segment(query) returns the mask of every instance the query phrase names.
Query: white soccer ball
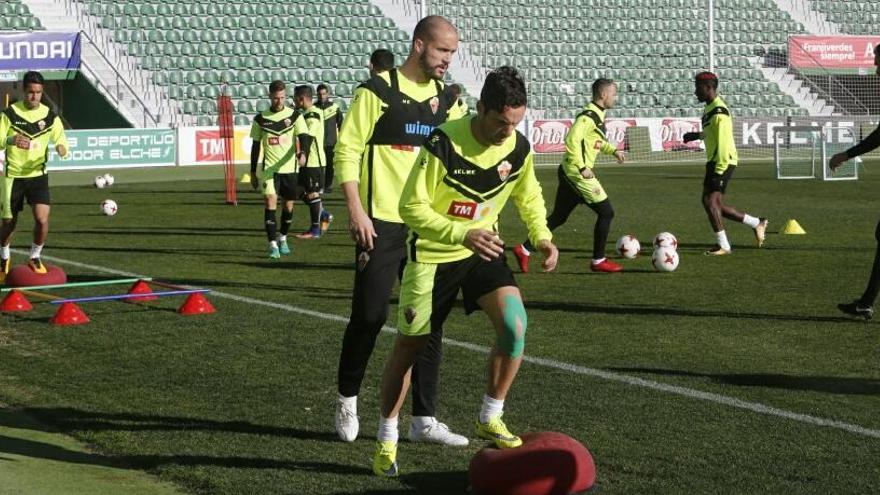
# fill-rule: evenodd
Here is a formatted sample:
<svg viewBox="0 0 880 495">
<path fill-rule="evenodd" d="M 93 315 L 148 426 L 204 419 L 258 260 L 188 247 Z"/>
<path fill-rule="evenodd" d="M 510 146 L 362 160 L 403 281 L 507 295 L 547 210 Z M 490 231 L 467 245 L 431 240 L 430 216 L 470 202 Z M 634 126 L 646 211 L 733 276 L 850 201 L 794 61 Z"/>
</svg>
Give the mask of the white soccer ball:
<svg viewBox="0 0 880 495">
<path fill-rule="evenodd" d="M 110 199 L 107 199 L 102 202 L 100 206 L 101 212 L 105 215 L 109 216 L 113 216 L 117 213 L 118 209 L 116 202 Z"/>
<path fill-rule="evenodd" d="M 108 185 L 106 180 L 104 176 L 96 176 L 94 180 L 94 183 L 95 187 L 100 189 L 103 188 Z"/>
<path fill-rule="evenodd" d="M 652 263 L 658 271 L 662 271 L 671 272 L 676 270 L 679 264 L 679 256 L 676 250 L 669 247 L 660 247 L 653 252 L 652 259 Z"/>
<path fill-rule="evenodd" d="M 666 232 L 661 232 L 655 236 L 653 243 L 655 249 L 663 247 L 667 247 L 677 251 L 678 242 L 676 238 L 672 233 Z"/>
<path fill-rule="evenodd" d="M 630 259 L 636 258 L 640 252 L 640 243 L 636 237 L 630 234 L 622 236 L 618 240 L 616 246 L 617 253 L 625 258 Z"/>
<path fill-rule="evenodd" d="M 103 178 L 105 181 L 107 186 L 113 186 L 115 180 L 113 176 L 109 173 L 104 173 Z"/>
</svg>

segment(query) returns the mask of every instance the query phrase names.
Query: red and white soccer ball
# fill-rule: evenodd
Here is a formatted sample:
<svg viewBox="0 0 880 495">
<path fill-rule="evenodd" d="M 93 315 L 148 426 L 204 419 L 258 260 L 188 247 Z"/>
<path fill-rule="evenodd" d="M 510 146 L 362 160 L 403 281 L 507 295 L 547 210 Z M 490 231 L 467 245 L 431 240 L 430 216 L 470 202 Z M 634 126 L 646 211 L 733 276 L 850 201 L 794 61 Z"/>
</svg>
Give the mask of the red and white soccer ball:
<svg viewBox="0 0 880 495">
<path fill-rule="evenodd" d="M 109 216 L 113 216 L 117 213 L 118 209 L 117 203 L 110 199 L 106 199 L 101 203 L 100 208 L 101 212 L 105 215 Z"/>
<path fill-rule="evenodd" d="M 652 256 L 652 263 L 658 271 L 671 272 L 676 270 L 679 264 L 679 255 L 675 249 L 668 247 L 662 247 L 655 249 L 655 250 Z"/>
<path fill-rule="evenodd" d="M 95 187 L 101 189 L 107 186 L 107 181 L 105 177 L 100 175 L 95 177 L 94 182 Z"/>
<path fill-rule="evenodd" d="M 635 258 L 639 255 L 641 247 L 640 243 L 636 237 L 630 234 L 622 236 L 618 240 L 616 246 L 617 253 L 624 258 L 631 259 Z"/>
<path fill-rule="evenodd" d="M 655 236 L 653 243 L 655 249 L 663 247 L 670 248 L 677 251 L 678 243 L 677 239 L 672 233 L 666 232 L 661 232 Z"/>
</svg>

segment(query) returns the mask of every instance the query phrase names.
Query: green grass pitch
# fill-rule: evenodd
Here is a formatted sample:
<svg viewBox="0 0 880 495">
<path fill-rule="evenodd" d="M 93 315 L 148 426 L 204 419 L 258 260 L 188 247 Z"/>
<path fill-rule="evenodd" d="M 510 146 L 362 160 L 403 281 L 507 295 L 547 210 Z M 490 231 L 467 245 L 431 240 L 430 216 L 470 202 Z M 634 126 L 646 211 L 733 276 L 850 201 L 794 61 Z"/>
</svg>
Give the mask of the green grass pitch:
<svg viewBox="0 0 880 495">
<path fill-rule="evenodd" d="M 530 320 L 525 354 L 535 359 L 524 364 L 506 404 L 505 419 L 514 432 L 555 429 L 579 439 L 594 453 L 601 493 L 870 493 L 880 484 L 880 326 L 843 319 L 834 306 L 862 293 L 873 256 L 880 177 L 868 167 L 858 182 L 777 181 L 769 164 L 748 164 L 738 169 L 728 192 L 728 202 L 754 215 L 770 217 L 770 234 L 764 249 L 755 249 L 749 228 L 727 223 L 734 255 L 709 259 L 700 253 L 714 240 L 700 202 L 702 166 L 604 166 L 598 170 L 617 212 L 608 249 L 619 235 L 633 233 L 647 246 L 657 232 L 672 231 L 680 241 L 681 266 L 672 274 L 654 272 L 649 253 L 624 262 L 624 274 L 591 274 L 588 269 L 594 214 L 583 206 L 554 235 L 562 254 L 557 273 L 518 275 Z M 377 420 L 379 374 L 393 338 L 387 331 L 380 337 L 360 398 L 361 436 L 353 445 L 338 442 L 333 427 L 336 363 L 348 309 L 354 259 L 342 198 L 336 192 L 326 201 L 337 222 L 321 241 L 293 241 L 294 255 L 275 262 L 266 258 L 260 196 L 241 188 L 239 206 L 225 206 L 216 168 L 162 171 L 119 171 L 113 189 L 89 188 L 91 174 L 53 175 L 53 215 L 46 260 L 64 266 L 71 280 L 92 280 L 132 273 L 213 290 L 217 314 L 189 318 L 175 314 L 180 298 L 142 305 L 113 302 L 82 305 L 93 322 L 82 327 L 54 327 L 47 323 L 55 308 L 40 302 L 33 313 L 0 316 L 0 401 L 10 410 L 86 443 L 96 455 L 62 456 L 55 461 L 94 463 L 150 472 L 190 493 L 330 494 L 464 493 L 469 459 L 485 444 L 476 440 L 462 449 L 400 443 L 400 479 L 378 480 L 369 469 Z M 464 316 L 459 306 L 447 321 L 438 416 L 456 431 L 470 434 L 483 391 L 485 354 L 464 345 L 489 346 L 494 338 L 483 314 Z M 525 233 L 511 203 L 502 218 L 502 237 L 512 247 Z M 549 166 L 538 171 L 548 203 L 556 192 L 555 170 Z M 808 233 L 803 237 L 775 233 L 787 218 L 796 218 Z M 97 209 L 105 197 L 118 201 L 119 215 L 105 218 Z M 119 287 L 58 292 L 69 296 L 124 292 Z M 25 214 L 14 246 L 27 247 L 30 223 Z M 0 481 L 12 458 L 0 435 Z M 293 231 L 307 227 L 307 209 L 297 204 Z M 27 455 L 52 457 L 59 449 L 36 446 Z M 408 426 L 409 402 L 400 426 L 403 437 Z"/>
</svg>

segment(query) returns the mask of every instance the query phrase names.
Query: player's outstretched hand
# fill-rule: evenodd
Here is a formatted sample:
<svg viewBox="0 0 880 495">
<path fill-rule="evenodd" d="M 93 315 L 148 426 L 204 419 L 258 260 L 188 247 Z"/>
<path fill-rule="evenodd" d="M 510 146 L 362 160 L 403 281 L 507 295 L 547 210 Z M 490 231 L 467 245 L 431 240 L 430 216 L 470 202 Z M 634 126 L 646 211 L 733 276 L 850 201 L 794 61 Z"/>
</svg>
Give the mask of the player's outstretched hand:
<svg viewBox="0 0 880 495">
<path fill-rule="evenodd" d="M 503 242 L 496 233 L 485 229 L 472 229 L 467 231 L 463 245 L 477 254 L 485 261 L 492 261 L 503 255 Z"/>
<path fill-rule="evenodd" d="M 360 246 L 367 251 L 371 251 L 374 246 L 374 238 L 378 237 L 374 229 L 373 222 L 365 212 L 363 210 L 356 212 L 350 212 L 350 217 L 349 228 L 352 239 Z"/>
<path fill-rule="evenodd" d="M 595 177 L 594 173 L 590 167 L 585 167 L 581 172 L 581 176 L 585 179 L 591 179 Z"/>
<path fill-rule="evenodd" d="M 683 135 L 683 143 L 687 143 L 701 139 L 701 133 L 697 132 L 688 132 Z"/>
<path fill-rule="evenodd" d="M 250 179 L 250 183 L 253 189 L 256 190 L 259 188 L 259 178 L 256 173 L 252 173 Z"/>
<path fill-rule="evenodd" d="M 614 153 L 614 155 L 618 164 L 623 164 L 626 160 L 626 156 L 624 152 L 619 150 Z"/>
<path fill-rule="evenodd" d="M 542 240 L 537 247 L 540 252 L 541 252 L 544 259 L 542 263 L 542 272 L 551 272 L 555 270 L 557 265 L 559 252 L 556 246 L 549 240 Z"/>
<path fill-rule="evenodd" d="M 833 155 L 829 161 L 829 166 L 832 171 L 836 171 L 836 170 L 841 164 L 850 159 L 846 153 L 841 152 Z"/>
</svg>

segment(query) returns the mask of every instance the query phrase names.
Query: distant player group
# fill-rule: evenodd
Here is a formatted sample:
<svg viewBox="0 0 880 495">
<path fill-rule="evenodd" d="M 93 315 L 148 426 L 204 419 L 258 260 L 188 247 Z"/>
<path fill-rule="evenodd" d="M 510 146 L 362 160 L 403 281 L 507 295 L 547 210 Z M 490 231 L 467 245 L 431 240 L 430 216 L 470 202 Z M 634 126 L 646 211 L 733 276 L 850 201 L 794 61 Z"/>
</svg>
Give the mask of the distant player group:
<svg viewBox="0 0 880 495">
<path fill-rule="evenodd" d="M 320 86 L 316 105 L 311 85 L 296 86 L 293 91 L 294 108 L 288 108 L 285 82 L 275 81 L 269 85 L 270 108 L 255 117 L 252 125 L 251 182 L 265 195 L 264 222 L 271 259 L 291 253 L 288 237 L 295 201 L 304 201 L 310 212 L 310 227 L 297 237 L 311 240 L 322 236 L 333 217 L 324 209 L 322 197 L 334 172 L 349 212 L 349 231 L 356 244 L 352 261 L 355 267 L 351 314 L 343 339 L 337 378 L 336 430 L 341 439 L 354 442 L 360 429 L 356 400 L 378 335 L 388 318 L 393 286 L 400 281 L 396 339 L 383 371 L 376 447 L 371 468 L 377 476 L 392 477 L 398 475 L 398 417 L 412 383 L 412 419 L 409 440 L 461 446 L 470 441 L 435 418 L 444 323 L 461 291 L 466 313 L 483 310 L 496 335 L 488 360 L 486 388 L 474 422 L 474 436 L 493 442 L 499 448 L 517 448 L 523 442 L 502 420 L 504 405 L 522 361 L 529 320 L 520 291 L 505 256 L 506 245 L 499 234 L 499 216 L 511 200 L 527 227 L 529 237 L 512 249 L 521 271 L 527 273 L 532 252 L 541 252 L 543 272 L 553 272 L 560 254 L 552 241 L 552 231 L 564 224 L 577 205 L 584 204 L 596 213 L 590 269 L 596 272 L 620 272 L 623 268 L 604 254 L 615 211 L 594 167 L 598 154 L 607 154 L 624 164 L 627 156 L 606 139 L 605 116 L 617 101 L 617 83 L 601 77 L 592 84 L 592 99 L 576 118 L 566 138 L 553 209 L 548 217 L 528 138 L 516 131 L 527 110 L 526 84 L 517 70 L 506 65 L 487 74 L 474 115 L 463 108 L 456 89 L 441 82 L 460 43 L 457 29 L 445 18 L 429 15 L 416 25 L 409 55 L 401 67 L 375 71 L 355 92 L 346 118 L 327 100 L 328 88 Z M 30 260 L 33 270 L 41 270 L 39 255 L 46 236 L 49 200 L 46 164 L 50 139 L 61 156 L 68 154 L 58 118 L 39 102 L 43 78 L 31 74 L 24 79 L 27 100 L 0 114 L 0 138 L 5 140 L 7 164 L 0 194 L 2 274 L 9 271 L 9 240 L 25 198 L 32 205 L 37 223 Z M 695 95 L 705 106 L 701 132 L 685 134 L 684 141 L 703 140 L 708 156 L 701 199 L 716 239 L 705 255 L 720 256 L 732 253 L 723 222 L 725 218 L 752 228 L 758 247 L 764 244 L 768 220 L 743 213 L 722 202 L 738 162 L 730 110 L 718 93 L 718 77 L 707 71 L 695 76 Z M 869 318 L 880 286 L 880 253 L 879 249 L 870 286 L 861 300 L 840 307 L 846 313 Z M 880 145 L 880 131 L 875 131 L 865 142 L 832 159 L 832 167 Z M 275 214 L 281 200 L 280 228 Z M 876 60 L 880 74 L 880 46 Z"/>
</svg>

